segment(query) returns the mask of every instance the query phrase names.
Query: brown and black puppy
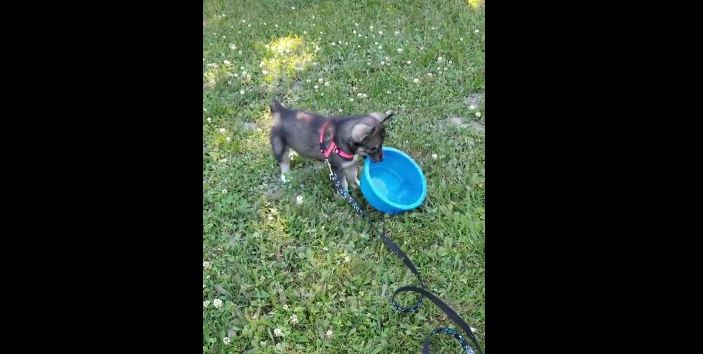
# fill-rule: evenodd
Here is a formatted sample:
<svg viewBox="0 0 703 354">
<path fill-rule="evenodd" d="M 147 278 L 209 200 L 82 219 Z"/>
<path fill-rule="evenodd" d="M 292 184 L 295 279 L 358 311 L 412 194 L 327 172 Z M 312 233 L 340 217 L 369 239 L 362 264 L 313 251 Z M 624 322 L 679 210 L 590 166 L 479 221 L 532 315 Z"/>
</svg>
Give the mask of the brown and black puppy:
<svg viewBox="0 0 703 354">
<path fill-rule="evenodd" d="M 289 169 L 290 158 L 289 154 L 292 149 L 303 157 L 323 161 L 324 156 L 320 149 L 320 136 L 323 136 L 323 147 L 326 149 L 335 144 L 338 150 L 331 150 L 328 159 L 333 170 L 339 177 L 344 188 L 348 189 L 348 181 L 353 182 L 358 188 L 358 163 L 361 157 L 369 156 L 374 162 L 382 161 L 383 157 L 382 147 L 385 137 L 384 122 L 393 115 L 375 112 L 365 116 L 335 117 L 325 117 L 318 114 L 286 108 L 281 103 L 274 99 L 271 105 L 271 109 L 273 124 L 271 129 L 270 138 L 273 154 L 281 169 L 281 181 L 286 182 L 285 174 Z"/>
</svg>

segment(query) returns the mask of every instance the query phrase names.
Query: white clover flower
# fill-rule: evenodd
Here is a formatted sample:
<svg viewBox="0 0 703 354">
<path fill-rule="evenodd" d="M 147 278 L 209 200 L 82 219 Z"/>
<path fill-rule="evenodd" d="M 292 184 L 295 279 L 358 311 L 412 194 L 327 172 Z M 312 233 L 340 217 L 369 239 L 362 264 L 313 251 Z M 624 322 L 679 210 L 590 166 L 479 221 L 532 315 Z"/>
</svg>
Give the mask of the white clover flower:
<svg viewBox="0 0 703 354">
<path fill-rule="evenodd" d="M 291 324 L 295 324 L 299 323 L 299 321 L 297 317 L 298 316 L 294 314 L 290 316 L 290 322 Z"/>
<path fill-rule="evenodd" d="M 403 48 L 398 48 L 397 51 L 399 53 L 403 52 Z"/>
<path fill-rule="evenodd" d="M 411 61 L 409 60 L 405 63 L 410 64 L 411 64 Z"/>
<path fill-rule="evenodd" d="M 222 192 L 222 194 L 227 194 L 228 190 L 227 189 L 223 189 Z"/>
<path fill-rule="evenodd" d="M 277 328 L 275 329 L 274 330 L 274 336 L 279 337 L 283 337 L 284 335 L 281 329 Z"/>
<path fill-rule="evenodd" d="M 475 113 L 476 118 L 477 117 L 481 117 L 481 113 L 482 112 L 478 111 L 476 112 Z"/>
<path fill-rule="evenodd" d="M 205 308 L 209 307 L 210 303 L 210 301 L 209 300 L 205 300 L 203 303 L 203 307 Z"/>
<path fill-rule="evenodd" d="M 473 32 L 477 34 L 480 32 L 479 29 L 477 29 Z"/>
<path fill-rule="evenodd" d="M 213 300 L 213 306 L 216 308 L 221 308 L 223 304 L 222 300 L 218 299 L 214 299 L 216 300 Z"/>
<path fill-rule="evenodd" d="M 416 78 L 412 81 L 415 83 L 418 83 L 419 81 L 420 80 Z"/>
<path fill-rule="evenodd" d="M 304 196 L 300 195 L 296 197 L 296 203 L 300 205 L 301 204 L 303 203 L 303 197 Z"/>
<path fill-rule="evenodd" d="M 231 62 L 227 60 L 224 60 L 223 62 L 224 64 L 229 66 L 230 64 L 231 66 Z"/>
<path fill-rule="evenodd" d="M 210 269 L 211 267 L 211 265 L 209 261 L 204 261 L 203 264 L 203 268 L 206 269 Z"/>
<path fill-rule="evenodd" d="M 435 153 L 432 154 L 432 159 L 437 159 L 438 157 L 439 156 Z"/>
<path fill-rule="evenodd" d="M 378 31 L 379 35 L 383 35 L 383 31 Z"/>
<path fill-rule="evenodd" d="M 350 256 L 345 256 L 344 258 L 344 262 L 346 263 L 350 262 L 351 259 Z"/>
<path fill-rule="evenodd" d="M 231 341 L 229 337 L 225 337 L 223 338 L 223 342 L 225 345 L 229 345 L 231 342 Z"/>
<path fill-rule="evenodd" d="M 330 86 L 329 82 L 326 81 L 324 84 L 326 86 Z"/>
<path fill-rule="evenodd" d="M 207 120 L 208 123 L 211 123 L 212 121 L 211 117 L 208 117 Z"/>
<path fill-rule="evenodd" d="M 284 310 L 288 310 L 288 306 L 289 305 L 285 304 L 282 306 Z"/>
<path fill-rule="evenodd" d="M 469 109 L 472 110 L 476 109 L 476 106 L 475 105 L 471 105 L 470 104 Z"/>
<path fill-rule="evenodd" d="M 219 131 L 221 133 L 225 133 L 226 131 L 226 129 L 224 128 L 220 128 Z"/>
<path fill-rule="evenodd" d="M 231 137 L 227 136 L 229 137 L 226 137 L 226 142 L 231 142 Z"/>
<path fill-rule="evenodd" d="M 314 85 L 314 89 L 316 90 L 320 87 L 318 85 Z"/>
<path fill-rule="evenodd" d="M 394 30 L 394 35 L 398 36 L 400 33 L 400 31 L 396 30 L 395 32 Z"/>
<path fill-rule="evenodd" d="M 354 102 L 354 99 L 353 98 L 349 98 L 349 99 L 350 102 Z"/>
<path fill-rule="evenodd" d="M 330 338 L 333 336 L 333 332 L 332 329 L 328 329 L 325 334 L 325 337 L 329 339 Z"/>
</svg>

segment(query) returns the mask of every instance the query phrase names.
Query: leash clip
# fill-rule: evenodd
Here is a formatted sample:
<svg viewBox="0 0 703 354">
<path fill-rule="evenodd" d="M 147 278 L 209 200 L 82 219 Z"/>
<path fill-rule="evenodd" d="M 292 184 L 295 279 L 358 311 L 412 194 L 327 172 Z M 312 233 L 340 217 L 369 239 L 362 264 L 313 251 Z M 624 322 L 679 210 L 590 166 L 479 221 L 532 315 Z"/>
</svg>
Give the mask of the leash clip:
<svg viewBox="0 0 703 354">
<path fill-rule="evenodd" d="M 328 160 L 329 159 L 325 159 L 324 161 L 326 164 L 330 172 L 329 177 L 332 182 L 334 182 L 334 175 L 333 171 L 331 167 L 331 165 Z"/>
</svg>

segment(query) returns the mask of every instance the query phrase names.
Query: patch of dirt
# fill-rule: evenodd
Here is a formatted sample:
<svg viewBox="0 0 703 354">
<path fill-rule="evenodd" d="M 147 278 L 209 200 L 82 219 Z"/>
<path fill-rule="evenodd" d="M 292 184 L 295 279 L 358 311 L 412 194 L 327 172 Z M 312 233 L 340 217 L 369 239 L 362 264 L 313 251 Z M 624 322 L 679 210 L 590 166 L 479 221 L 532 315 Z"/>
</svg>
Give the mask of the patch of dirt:
<svg viewBox="0 0 703 354">
<path fill-rule="evenodd" d="M 468 106 L 472 106 L 479 107 L 482 102 L 483 102 L 484 98 L 484 94 L 482 93 L 474 93 L 470 95 L 464 100 L 465 105 Z"/>
<path fill-rule="evenodd" d="M 467 120 L 461 117 L 455 116 L 444 120 L 441 124 L 445 127 L 450 126 L 454 126 L 461 129 L 471 128 L 476 131 L 481 132 L 485 132 L 485 125 L 481 121 L 473 120 Z"/>
<path fill-rule="evenodd" d="M 468 124 L 475 130 L 481 132 L 485 132 L 485 125 L 483 122 L 479 121 L 472 121 Z"/>
<path fill-rule="evenodd" d="M 465 128 L 469 126 L 467 123 L 465 123 L 463 118 L 459 117 L 452 117 L 447 120 L 447 123 L 458 127 L 461 128 Z"/>
<path fill-rule="evenodd" d="M 257 125 L 255 122 L 247 122 L 243 124 L 244 129 L 250 131 L 256 130 L 258 126 Z"/>
</svg>

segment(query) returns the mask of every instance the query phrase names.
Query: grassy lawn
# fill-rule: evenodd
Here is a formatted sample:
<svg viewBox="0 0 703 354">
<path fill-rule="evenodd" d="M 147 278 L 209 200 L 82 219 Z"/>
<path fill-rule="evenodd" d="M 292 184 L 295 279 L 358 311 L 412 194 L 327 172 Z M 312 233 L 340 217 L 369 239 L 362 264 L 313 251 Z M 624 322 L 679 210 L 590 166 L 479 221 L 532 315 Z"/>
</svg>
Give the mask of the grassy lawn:
<svg viewBox="0 0 703 354">
<path fill-rule="evenodd" d="M 484 344 L 484 124 L 483 105 L 484 75 L 484 15 L 482 6 L 473 0 L 427 1 L 231 1 L 205 0 L 203 22 L 203 301 L 203 345 L 205 353 L 420 353 L 424 336 L 436 326 L 453 324 L 429 301 L 413 316 L 393 311 L 388 300 L 395 289 L 416 280 L 341 199 L 334 197 L 324 164 L 294 158 L 288 184 L 280 184 L 279 169 L 271 155 L 268 135 L 270 122 L 269 103 L 274 94 L 286 105 L 335 115 L 358 114 L 391 110 L 397 114 L 387 128 L 386 145 L 401 149 L 411 155 L 425 171 L 429 191 L 425 204 L 415 211 L 386 220 L 390 235 L 418 266 L 430 290 L 449 303 L 476 330 L 479 341 Z M 452 338 L 439 335 L 432 340 L 435 353 L 459 353 L 461 348 Z M 401 302 L 410 304 L 415 298 L 408 294 Z"/>
</svg>

